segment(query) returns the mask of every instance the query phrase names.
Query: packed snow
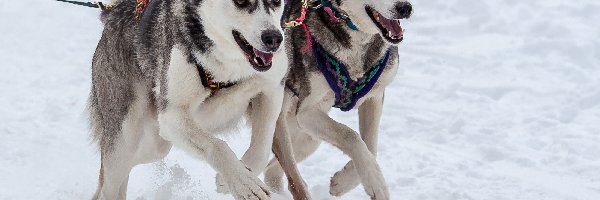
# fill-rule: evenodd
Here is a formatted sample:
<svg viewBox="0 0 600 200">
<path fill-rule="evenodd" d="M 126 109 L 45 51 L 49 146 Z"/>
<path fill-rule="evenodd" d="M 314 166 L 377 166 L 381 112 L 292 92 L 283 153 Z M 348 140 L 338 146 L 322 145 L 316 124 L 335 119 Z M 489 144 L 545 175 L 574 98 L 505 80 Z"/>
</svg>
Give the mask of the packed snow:
<svg viewBox="0 0 600 200">
<path fill-rule="evenodd" d="M 600 200 L 600 2 L 595 0 L 485 0 L 412 0 L 416 12 L 410 20 L 403 22 L 406 33 L 405 41 L 400 45 L 400 72 L 387 92 L 384 113 L 380 129 L 379 162 L 389 187 L 392 199 L 446 200 Z M 99 166 L 99 155 L 95 146 L 90 140 L 84 110 L 90 86 L 90 62 L 102 29 L 97 10 L 46 0 L 0 0 L 0 95 L 0 195 L 0 199 L 89 199 L 95 191 Z M 163 161 L 136 167 L 131 174 L 128 199 L 234 199 L 230 196 L 216 193 L 214 181 L 215 173 L 207 164 L 175 148 Z M 347 162 L 348 158 L 331 145 L 324 144 L 313 156 L 299 165 L 315 200 L 340 199 L 348 200 L 369 199 L 360 186 L 339 199 L 328 195 L 329 178 Z M 226 136 L 230 146 L 240 155 L 248 146 L 249 132 L 243 128 L 241 133 Z M 357 130 L 356 112 L 342 113 L 334 110 L 333 117 Z M 276 199 L 290 199 L 287 193 Z"/>
</svg>

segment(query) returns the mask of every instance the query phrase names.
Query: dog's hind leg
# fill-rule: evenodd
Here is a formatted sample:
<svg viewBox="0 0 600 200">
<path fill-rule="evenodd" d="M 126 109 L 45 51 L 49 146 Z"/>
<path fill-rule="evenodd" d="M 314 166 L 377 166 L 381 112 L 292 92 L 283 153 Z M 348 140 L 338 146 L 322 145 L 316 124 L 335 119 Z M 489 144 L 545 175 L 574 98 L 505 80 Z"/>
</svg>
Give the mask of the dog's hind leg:
<svg viewBox="0 0 600 200">
<path fill-rule="evenodd" d="M 98 182 L 97 189 L 93 197 L 92 196 L 92 200 L 98 200 L 102 190 L 104 183 L 104 177 L 103 172 L 104 174 L 104 168 L 102 162 L 103 159 L 102 158 L 104 157 L 102 151 L 101 153 L 101 166 L 100 166 Z"/>
<path fill-rule="evenodd" d="M 127 185 L 129 174 L 133 166 L 127 160 L 133 156 L 132 154 L 125 154 L 118 155 L 116 154 L 126 152 L 122 150 L 117 150 L 107 155 L 102 158 L 102 165 L 100 174 L 102 175 L 100 178 L 102 183 L 95 197 L 99 200 L 108 200 L 112 199 L 117 200 L 124 200 L 126 197 L 126 189 L 123 189 L 123 185 Z"/>
<path fill-rule="evenodd" d="M 153 126 L 143 123 L 139 123 L 146 127 L 145 132 L 142 127 L 138 127 L 135 133 L 125 131 L 122 133 L 129 135 L 136 135 L 130 139 L 127 139 L 128 144 L 124 144 L 123 147 L 114 152 L 120 154 L 112 156 L 112 160 L 105 160 L 103 164 L 107 165 L 104 172 L 105 180 L 104 179 L 105 185 L 112 183 L 118 183 L 113 186 L 119 185 L 117 199 L 126 199 L 127 188 L 128 184 L 129 174 L 131 172 L 132 168 L 140 164 L 152 163 L 165 157 L 171 149 L 172 144 L 161 138 L 158 133 L 158 129 L 154 129 L 147 126 Z M 109 189 L 104 191 L 110 191 L 114 189 Z M 108 192 L 107 194 L 112 194 L 112 192 Z M 103 198 L 106 199 L 114 199 L 112 198 Z"/>
<path fill-rule="evenodd" d="M 129 173 L 133 167 L 139 164 L 154 162 L 163 158 L 170 150 L 171 144 L 160 137 L 158 133 L 158 126 L 156 110 L 149 93 L 149 88 L 145 87 L 136 87 L 135 99 L 130 106 L 126 116 L 120 128 L 121 132 L 114 140 L 114 144 L 110 149 L 101 146 L 101 169 L 100 174 L 99 187 L 94 199 L 109 200 L 122 199 L 126 199 L 126 195 L 128 182 Z"/>
<path fill-rule="evenodd" d="M 294 117 L 292 120 L 280 118 L 274 140 L 273 147 L 273 151 L 276 157 L 269 164 L 265 173 L 265 182 L 273 189 L 277 192 L 281 192 L 283 188 L 282 178 L 285 171 L 288 181 L 288 189 L 292 194 L 294 199 L 303 200 L 311 199 L 306 185 L 298 170 L 296 162 L 298 163 L 304 160 L 316 151 L 320 144 L 321 140 L 315 139 L 305 133 L 297 126 L 296 120 Z M 288 125 L 289 121 L 293 122 Z M 286 131 L 285 127 L 289 127 Z"/>
<path fill-rule="evenodd" d="M 354 130 L 330 118 L 327 113 L 317 109 L 311 109 L 299 113 L 299 118 L 300 126 L 308 130 L 314 137 L 318 137 L 328 142 L 337 147 L 352 159 L 355 168 L 358 173 L 365 190 L 372 199 L 383 200 L 389 199 L 389 193 L 385 181 L 374 155 L 370 152 L 365 143 Z"/>
<path fill-rule="evenodd" d="M 364 141 L 371 153 L 376 156 L 377 154 L 378 132 L 381 116 L 383 104 L 383 97 L 375 97 L 365 100 L 366 101 L 359 106 L 359 127 L 362 140 Z M 330 194 L 334 196 L 340 196 L 355 188 L 360 183 L 360 179 L 355 169 L 353 161 L 352 160 L 347 163 L 343 169 L 339 171 L 331 178 L 330 187 Z"/>
<path fill-rule="evenodd" d="M 295 106 L 297 102 L 292 101 L 292 94 L 286 93 L 282 111 L 277 121 L 277 125 L 272 149 L 275 157 L 269 164 L 265 173 L 265 182 L 278 193 L 282 192 L 283 187 L 282 178 L 284 171 L 288 181 L 288 189 L 296 200 L 307 200 L 311 199 L 306 184 L 300 174 L 296 163 L 303 160 L 316 151 L 320 143 L 320 140 L 316 140 L 303 132 L 298 125 Z"/>
<path fill-rule="evenodd" d="M 296 162 L 303 160 L 309 155 L 316 150 L 320 143 L 320 140 L 313 140 L 309 135 L 302 133 L 298 125 L 295 115 L 296 111 L 295 106 L 297 102 L 292 98 L 293 94 L 285 92 L 285 94 L 281 112 L 278 118 L 272 148 L 275 158 L 271 160 L 265 173 L 265 183 L 278 193 L 282 192 L 283 187 L 282 178 L 284 171 L 288 179 L 288 187 L 295 199 L 304 200 L 311 199 L 305 183 L 300 174 L 297 167 Z M 292 116 L 288 114 L 293 113 Z"/>
</svg>

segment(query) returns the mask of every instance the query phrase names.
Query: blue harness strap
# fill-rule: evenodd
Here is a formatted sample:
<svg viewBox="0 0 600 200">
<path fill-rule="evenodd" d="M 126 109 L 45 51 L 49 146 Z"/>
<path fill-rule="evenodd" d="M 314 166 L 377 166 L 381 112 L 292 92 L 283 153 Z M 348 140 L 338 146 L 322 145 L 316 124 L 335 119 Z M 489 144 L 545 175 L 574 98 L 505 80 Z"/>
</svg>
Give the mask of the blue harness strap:
<svg viewBox="0 0 600 200">
<path fill-rule="evenodd" d="M 383 57 L 374 64 L 370 69 L 366 71 L 364 75 L 356 81 L 352 79 L 345 64 L 341 62 L 330 54 L 319 44 L 312 40 L 312 49 L 317 65 L 327 81 L 331 89 L 334 91 L 336 100 L 333 107 L 338 108 L 345 112 L 353 109 L 358 101 L 363 97 L 370 92 L 373 87 L 378 80 L 385 68 L 389 60 L 391 49 L 388 49 Z"/>
</svg>

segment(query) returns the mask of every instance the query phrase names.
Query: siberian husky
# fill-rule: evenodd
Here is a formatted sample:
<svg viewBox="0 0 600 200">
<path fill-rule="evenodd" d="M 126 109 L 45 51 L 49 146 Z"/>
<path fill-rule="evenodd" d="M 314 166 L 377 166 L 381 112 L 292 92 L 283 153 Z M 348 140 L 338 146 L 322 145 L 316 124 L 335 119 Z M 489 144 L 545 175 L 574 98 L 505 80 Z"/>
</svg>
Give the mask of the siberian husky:
<svg viewBox="0 0 600 200">
<path fill-rule="evenodd" d="M 273 148 L 277 159 L 271 161 L 265 174 L 265 182 L 276 191 L 282 191 L 282 177 L 284 172 L 288 175 L 289 188 L 296 199 L 310 199 L 306 187 L 296 168 L 295 162 L 304 160 L 316 150 L 322 140 L 334 145 L 351 158 L 347 165 L 333 176 L 330 183 L 330 195 L 340 196 L 362 183 L 368 195 L 373 199 L 389 199 L 389 194 L 384 178 L 376 161 L 378 128 L 381 116 L 385 89 L 392 81 L 397 72 L 398 62 L 398 50 L 396 46 L 403 40 L 404 29 L 400 25 L 401 19 L 408 19 L 412 13 L 412 5 L 405 0 L 313 0 L 308 3 L 309 11 L 304 22 L 310 33 L 299 27 L 288 29 L 285 34 L 288 39 L 285 43 L 289 56 L 290 72 L 287 79 L 282 111 L 278 119 Z M 327 114 L 333 106 L 345 111 L 358 108 L 360 135 L 347 126 L 337 122 Z M 302 1 L 289 1 L 285 3 L 284 21 L 290 21 L 301 15 Z M 313 43 L 307 45 L 307 39 Z"/>
<path fill-rule="evenodd" d="M 284 87 L 283 82 L 287 69 L 287 58 L 280 48 L 283 37 L 280 21 L 283 11 L 283 0 L 151 0 L 145 5 L 146 0 L 116 0 L 100 14 L 105 27 L 93 59 L 92 68 L 92 86 L 88 107 L 93 138 L 99 144 L 101 159 L 99 182 L 94 199 L 114 200 L 125 199 L 130 171 L 136 165 L 160 160 L 169 152 L 173 144 L 194 156 L 205 160 L 218 172 L 221 179 L 235 199 L 270 199 L 269 188 L 256 177 L 267 165 L 277 118 L 281 110 Z M 240 161 L 224 141 L 217 138 L 216 134 L 223 133 L 235 128 L 250 103 L 254 111 L 249 122 L 252 126 L 252 135 L 249 149 Z"/>
</svg>

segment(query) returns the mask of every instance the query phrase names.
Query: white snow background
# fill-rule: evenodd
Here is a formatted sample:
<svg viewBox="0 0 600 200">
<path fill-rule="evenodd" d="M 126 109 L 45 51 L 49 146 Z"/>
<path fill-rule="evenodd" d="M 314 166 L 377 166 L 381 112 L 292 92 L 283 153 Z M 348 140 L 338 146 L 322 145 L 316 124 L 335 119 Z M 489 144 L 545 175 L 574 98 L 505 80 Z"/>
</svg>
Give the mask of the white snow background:
<svg viewBox="0 0 600 200">
<path fill-rule="evenodd" d="M 402 71 L 387 91 L 384 114 L 380 129 L 379 162 L 387 181 L 393 200 L 405 199 L 456 200 L 600 200 L 600 1 L 591 0 L 412 0 L 416 12 L 411 19 L 402 24 L 407 31 L 405 40 L 400 46 L 400 66 Z M 95 145 L 90 143 L 84 109 L 90 86 L 90 62 L 102 29 L 97 10 L 46 0 L 1 0 L 0 8 L 0 199 L 89 199 L 93 195 L 97 182 L 99 158 Z M 128 199 L 233 199 L 228 195 L 216 194 L 214 182 L 215 172 L 206 164 L 175 148 L 162 162 L 135 167 L 130 177 Z M 331 145 L 322 145 L 316 154 L 299 166 L 316 200 L 333 199 L 355 200 L 368 199 L 361 186 L 340 198 L 328 197 L 329 177 L 347 162 L 348 158 Z M 246 149 L 249 138 L 248 129 L 225 138 L 238 155 Z M 332 112 L 334 118 L 356 129 L 358 124 L 356 113 Z"/>
</svg>

